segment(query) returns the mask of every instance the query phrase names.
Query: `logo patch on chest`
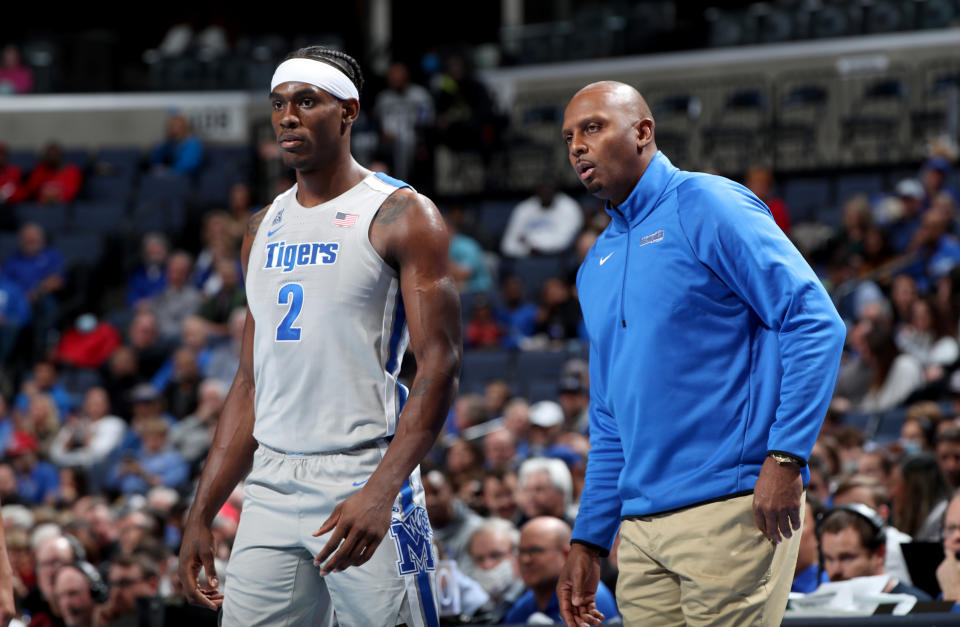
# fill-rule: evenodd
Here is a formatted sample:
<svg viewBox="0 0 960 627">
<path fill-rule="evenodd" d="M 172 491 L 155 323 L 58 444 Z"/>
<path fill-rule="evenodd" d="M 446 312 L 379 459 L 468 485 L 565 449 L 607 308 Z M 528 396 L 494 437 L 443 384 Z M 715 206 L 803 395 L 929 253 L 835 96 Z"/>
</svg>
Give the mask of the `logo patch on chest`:
<svg viewBox="0 0 960 627">
<path fill-rule="evenodd" d="M 661 229 L 649 235 L 645 236 L 641 239 L 640 246 L 644 246 L 650 244 L 659 242 L 664 239 L 664 231 Z"/>
<path fill-rule="evenodd" d="M 266 259 L 264 269 L 280 269 L 284 272 L 289 272 L 299 266 L 331 265 L 336 262 L 340 246 L 340 242 L 320 242 L 288 243 L 281 241 L 267 244 L 265 248 L 265 255 Z"/>
</svg>

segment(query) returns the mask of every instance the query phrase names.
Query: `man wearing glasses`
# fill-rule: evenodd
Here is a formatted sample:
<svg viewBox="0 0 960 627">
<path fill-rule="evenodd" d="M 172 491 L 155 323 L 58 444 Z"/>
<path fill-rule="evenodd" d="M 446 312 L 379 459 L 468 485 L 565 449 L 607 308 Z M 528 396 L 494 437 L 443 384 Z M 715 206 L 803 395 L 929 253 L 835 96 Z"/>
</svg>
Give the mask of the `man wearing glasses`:
<svg viewBox="0 0 960 627">
<path fill-rule="evenodd" d="M 153 597 L 158 594 L 159 584 L 159 567 L 154 561 L 143 555 L 133 556 L 119 555 L 111 562 L 108 573 L 109 597 L 107 603 L 97 608 L 98 624 L 108 624 L 124 616 L 137 614 L 137 599 L 143 597 Z"/>
<path fill-rule="evenodd" d="M 559 518 L 543 516 L 531 519 L 521 528 L 520 541 L 517 549 L 520 575 L 528 589 L 517 601 L 506 615 L 504 622 L 508 624 L 527 623 L 531 617 L 538 614 L 549 618 L 556 622 L 562 621 L 556 587 L 567 556 L 570 551 L 571 527 Z M 605 621 L 620 618 L 612 592 L 600 581 L 595 598 L 596 608 L 603 616 Z"/>
</svg>

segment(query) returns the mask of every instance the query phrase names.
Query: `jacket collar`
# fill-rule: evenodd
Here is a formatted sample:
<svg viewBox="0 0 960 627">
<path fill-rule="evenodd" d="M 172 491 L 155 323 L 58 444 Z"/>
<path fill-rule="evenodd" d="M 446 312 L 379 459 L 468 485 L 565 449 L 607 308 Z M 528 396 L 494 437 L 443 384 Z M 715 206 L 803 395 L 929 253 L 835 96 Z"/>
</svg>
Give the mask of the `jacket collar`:
<svg viewBox="0 0 960 627">
<path fill-rule="evenodd" d="M 638 224 L 647 216 L 654 207 L 661 196 L 671 178 L 678 170 L 662 152 L 658 151 L 654 156 L 631 193 L 625 201 L 618 206 L 614 206 L 609 200 L 605 204 L 605 209 L 612 219 L 621 229 Z"/>
</svg>

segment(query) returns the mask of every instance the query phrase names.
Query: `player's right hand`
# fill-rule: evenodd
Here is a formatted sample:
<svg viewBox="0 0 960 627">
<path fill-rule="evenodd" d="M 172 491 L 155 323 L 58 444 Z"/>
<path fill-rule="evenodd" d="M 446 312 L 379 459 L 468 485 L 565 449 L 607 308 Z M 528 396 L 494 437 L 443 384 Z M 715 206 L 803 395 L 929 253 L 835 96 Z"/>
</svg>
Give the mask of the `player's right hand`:
<svg viewBox="0 0 960 627">
<path fill-rule="evenodd" d="M 185 596 L 190 602 L 216 610 L 222 604 L 223 596 L 218 589 L 218 580 L 214 564 L 214 545 L 212 533 L 209 528 L 201 524 L 188 522 L 184 532 L 179 559 L 179 575 Z M 207 584 L 199 585 L 199 575 L 201 566 L 205 572 Z"/>
<path fill-rule="evenodd" d="M 558 581 L 557 592 L 561 615 L 567 627 L 582 627 L 586 625 L 600 625 L 605 617 L 596 607 L 596 592 L 600 577 L 599 556 L 587 547 L 581 544 L 573 543 Z"/>
</svg>

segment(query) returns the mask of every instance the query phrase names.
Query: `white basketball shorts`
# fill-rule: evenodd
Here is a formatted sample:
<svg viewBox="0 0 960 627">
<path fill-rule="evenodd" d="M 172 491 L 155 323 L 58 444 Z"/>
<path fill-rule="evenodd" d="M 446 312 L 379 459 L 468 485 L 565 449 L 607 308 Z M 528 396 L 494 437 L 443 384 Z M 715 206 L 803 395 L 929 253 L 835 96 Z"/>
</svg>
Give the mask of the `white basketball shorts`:
<svg viewBox="0 0 960 627">
<path fill-rule="evenodd" d="M 380 463 L 387 443 L 375 447 L 336 453 L 304 455 L 279 452 L 261 445 L 255 453 L 252 471 L 246 481 L 241 518 L 226 573 L 221 625 L 244 627 L 256 625 L 334 625 L 366 627 L 390 627 L 404 623 L 412 627 L 433 627 L 439 625 L 434 580 L 436 557 L 418 468 L 404 484 L 394 505 L 391 528 L 368 562 L 322 577 L 312 562 L 330 536 L 311 536 L 331 514 L 335 506 L 359 490 Z"/>
</svg>

